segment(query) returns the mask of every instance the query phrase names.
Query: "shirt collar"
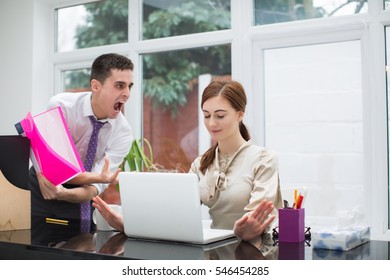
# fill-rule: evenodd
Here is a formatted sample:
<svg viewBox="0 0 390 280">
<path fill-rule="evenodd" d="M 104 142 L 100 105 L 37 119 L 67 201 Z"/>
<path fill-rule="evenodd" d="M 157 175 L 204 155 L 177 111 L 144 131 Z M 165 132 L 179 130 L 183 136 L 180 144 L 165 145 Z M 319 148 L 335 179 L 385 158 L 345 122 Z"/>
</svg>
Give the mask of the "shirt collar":
<svg viewBox="0 0 390 280">
<path fill-rule="evenodd" d="M 91 103 L 92 93 L 93 92 L 91 92 L 84 97 L 83 102 L 83 107 L 82 105 L 83 111 L 83 116 L 85 117 L 94 116 L 96 119 L 96 117 L 93 112 Z M 111 119 L 107 118 L 108 119 L 101 119 L 98 121 L 103 122 L 107 122 L 111 124 L 112 125 L 115 121 L 115 119 Z"/>
</svg>

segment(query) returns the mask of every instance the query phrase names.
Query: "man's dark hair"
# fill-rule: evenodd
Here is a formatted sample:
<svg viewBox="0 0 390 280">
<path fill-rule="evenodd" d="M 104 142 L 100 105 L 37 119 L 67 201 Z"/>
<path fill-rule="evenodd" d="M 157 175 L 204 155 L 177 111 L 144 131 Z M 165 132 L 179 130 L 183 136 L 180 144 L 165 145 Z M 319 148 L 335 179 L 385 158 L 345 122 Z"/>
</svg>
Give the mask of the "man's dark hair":
<svg viewBox="0 0 390 280">
<path fill-rule="evenodd" d="M 124 56 L 114 53 L 107 54 L 103 54 L 96 58 L 92 65 L 90 80 L 95 79 L 99 81 L 102 85 L 106 79 L 111 75 L 111 70 L 115 69 L 120 70 L 129 70 L 133 71 L 134 66 L 131 60 Z"/>
</svg>

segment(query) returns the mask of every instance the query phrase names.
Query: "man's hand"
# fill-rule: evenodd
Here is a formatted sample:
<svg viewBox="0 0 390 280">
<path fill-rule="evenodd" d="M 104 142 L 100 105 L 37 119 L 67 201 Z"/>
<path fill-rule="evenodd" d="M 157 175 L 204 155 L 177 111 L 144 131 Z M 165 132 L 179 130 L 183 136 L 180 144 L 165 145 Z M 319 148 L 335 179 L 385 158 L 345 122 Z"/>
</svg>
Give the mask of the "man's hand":
<svg viewBox="0 0 390 280">
<path fill-rule="evenodd" d="M 110 162 L 108 158 L 106 156 L 104 159 L 104 165 L 100 174 L 100 183 L 117 184 L 118 182 L 117 176 L 121 170 L 119 167 L 115 172 L 111 172 L 109 166 Z"/>
<path fill-rule="evenodd" d="M 38 174 L 37 172 L 37 177 L 39 184 L 41 193 L 45 200 L 61 200 L 62 194 L 67 190 L 61 185 L 56 186 L 45 178 L 43 174 L 39 172 Z"/>
<path fill-rule="evenodd" d="M 118 182 L 117 176 L 121 170 L 119 167 L 115 172 L 111 172 L 109 166 L 110 162 L 108 158 L 106 156 L 104 159 L 104 164 L 102 169 L 100 173 L 90 172 L 85 172 L 81 173 L 75 177 L 68 181 L 68 183 L 78 185 L 88 185 L 96 183 L 106 183 L 111 185 L 112 184 L 116 185 Z"/>
<path fill-rule="evenodd" d="M 79 203 L 89 201 L 95 196 L 97 195 L 97 189 L 92 185 L 82 185 L 78 187 L 70 189 L 65 188 L 61 185 L 56 186 L 45 178 L 45 176 L 41 173 L 37 174 L 38 181 L 40 188 L 41 193 L 44 199 L 49 200 L 60 200 L 69 202 L 74 203 Z"/>
</svg>

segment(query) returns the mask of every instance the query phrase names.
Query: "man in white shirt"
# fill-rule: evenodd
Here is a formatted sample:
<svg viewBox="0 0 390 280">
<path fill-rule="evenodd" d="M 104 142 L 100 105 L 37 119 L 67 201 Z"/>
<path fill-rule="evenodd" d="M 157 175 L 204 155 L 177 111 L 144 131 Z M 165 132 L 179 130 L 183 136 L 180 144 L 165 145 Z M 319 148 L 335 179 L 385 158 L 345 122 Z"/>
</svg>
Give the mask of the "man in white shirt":
<svg viewBox="0 0 390 280">
<path fill-rule="evenodd" d="M 87 171 L 82 173 L 70 180 L 66 184 L 55 186 L 51 183 L 41 174 L 37 174 L 32 166 L 30 173 L 30 182 L 29 186 L 32 194 L 32 216 L 47 217 L 54 217 L 70 219 L 80 219 L 80 204 L 88 204 L 88 219 L 90 219 L 91 208 L 90 202 L 93 197 L 100 194 L 111 184 L 115 184 L 119 170 L 119 166 L 129 151 L 133 137 L 131 129 L 121 110 L 129 98 L 131 89 L 133 85 L 133 64 L 130 59 L 120 55 L 111 53 L 102 55 L 95 59 L 92 65 L 90 83 L 92 92 L 74 93 L 60 93 L 50 99 L 49 108 L 61 106 L 73 140 Z M 97 119 L 101 128 L 98 133 L 96 155 L 92 157 L 90 170 L 88 170 L 86 161 L 89 142 L 92 136 L 93 124 Z"/>
</svg>

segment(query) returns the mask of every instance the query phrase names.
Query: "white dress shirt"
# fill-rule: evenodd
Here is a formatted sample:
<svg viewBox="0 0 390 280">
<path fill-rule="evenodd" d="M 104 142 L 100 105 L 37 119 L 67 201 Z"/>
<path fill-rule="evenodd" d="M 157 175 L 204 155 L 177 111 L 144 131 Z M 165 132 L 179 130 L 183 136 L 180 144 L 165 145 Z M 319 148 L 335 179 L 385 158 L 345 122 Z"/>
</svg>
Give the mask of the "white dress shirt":
<svg viewBox="0 0 390 280">
<path fill-rule="evenodd" d="M 94 116 L 91 105 L 91 92 L 84 92 L 80 93 L 61 93 L 52 97 L 49 103 L 49 109 L 57 106 L 61 107 L 75 145 L 79 153 L 82 162 L 84 162 L 93 128 L 89 116 Z M 94 163 L 91 172 L 100 173 L 103 167 L 105 155 L 110 161 L 110 169 L 113 173 L 118 168 L 129 151 L 133 138 L 131 127 L 122 113 L 120 113 L 117 118 L 113 119 L 98 120 L 102 122 L 108 122 L 99 130 L 98 145 Z M 108 186 L 108 184 L 92 184 L 96 187 L 99 194 L 103 192 Z"/>
</svg>

